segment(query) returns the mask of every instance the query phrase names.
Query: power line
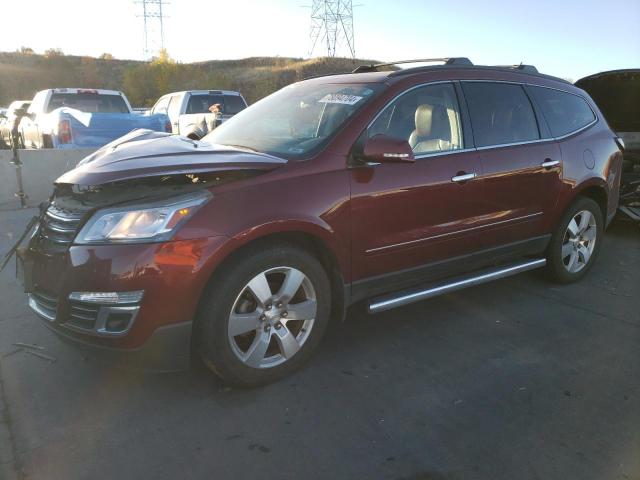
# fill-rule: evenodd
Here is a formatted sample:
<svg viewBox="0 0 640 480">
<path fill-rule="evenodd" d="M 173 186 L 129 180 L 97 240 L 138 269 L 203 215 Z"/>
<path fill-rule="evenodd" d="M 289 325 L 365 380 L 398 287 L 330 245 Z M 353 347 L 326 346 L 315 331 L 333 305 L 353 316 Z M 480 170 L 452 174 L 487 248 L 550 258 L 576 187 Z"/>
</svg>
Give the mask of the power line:
<svg viewBox="0 0 640 480">
<path fill-rule="evenodd" d="M 355 58 L 354 28 L 353 19 L 353 5 L 352 0 L 314 0 L 311 9 L 311 26 L 310 35 L 311 45 L 309 54 L 312 56 L 315 49 L 320 47 L 319 43 L 326 45 L 326 53 L 328 57 L 335 57 L 341 46 L 345 46 L 351 57 Z"/>
<path fill-rule="evenodd" d="M 143 18 L 144 32 L 144 46 L 143 53 L 145 57 L 152 56 L 160 51 L 165 49 L 164 26 L 164 19 L 167 18 L 163 9 L 169 3 L 164 0 L 135 0 L 134 3 L 142 5 L 142 14 L 136 15 Z"/>
</svg>

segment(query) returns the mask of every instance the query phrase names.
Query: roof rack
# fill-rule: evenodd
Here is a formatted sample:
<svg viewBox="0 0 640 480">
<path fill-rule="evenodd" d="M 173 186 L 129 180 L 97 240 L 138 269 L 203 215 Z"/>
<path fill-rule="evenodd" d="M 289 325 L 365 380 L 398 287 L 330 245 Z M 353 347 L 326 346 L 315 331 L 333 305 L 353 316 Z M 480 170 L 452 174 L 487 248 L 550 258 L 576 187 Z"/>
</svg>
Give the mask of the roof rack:
<svg viewBox="0 0 640 480">
<path fill-rule="evenodd" d="M 448 57 L 446 58 L 416 59 L 408 60 L 404 60 L 393 62 L 376 64 L 366 65 L 362 65 L 356 68 L 352 73 L 378 72 L 380 68 L 394 66 L 402 64 L 415 63 L 425 63 L 442 62 L 446 65 L 453 65 L 472 66 L 473 64 L 467 57 Z"/>
<path fill-rule="evenodd" d="M 528 73 L 539 73 L 538 69 L 535 66 L 531 65 L 527 65 L 520 63 L 521 64 L 513 65 L 499 65 L 493 66 L 497 68 L 513 69 L 522 71 Z"/>
</svg>

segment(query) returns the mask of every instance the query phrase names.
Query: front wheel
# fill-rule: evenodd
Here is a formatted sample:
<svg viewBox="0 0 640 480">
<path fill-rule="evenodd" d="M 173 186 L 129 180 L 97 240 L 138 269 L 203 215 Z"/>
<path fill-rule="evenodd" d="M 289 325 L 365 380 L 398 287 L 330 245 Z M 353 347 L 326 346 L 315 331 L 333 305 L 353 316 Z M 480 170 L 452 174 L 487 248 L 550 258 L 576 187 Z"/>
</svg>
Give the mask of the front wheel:
<svg viewBox="0 0 640 480">
<path fill-rule="evenodd" d="M 196 332 L 200 355 L 206 365 L 226 381 L 243 386 L 254 386 L 269 383 L 289 374 L 301 366 L 312 354 L 324 333 L 329 319 L 331 299 L 329 280 L 320 262 L 306 251 L 294 246 L 284 245 L 247 252 L 215 274 L 210 287 L 205 294 L 197 321 Z"/>
<path fill-rule="evenodd" d="M 550 243 L 547 258 L 547 266 L 552 278 L 561 283 L 569 283 L 574 282 L 582 278 L 592 266 L 596 259 L 602 242 L 602 237 L 604 230 L 603 214 L 599 206 L 594 200 L 584 197 L 579 197 L 569 208 L 565 213 Z"/>
</svg>

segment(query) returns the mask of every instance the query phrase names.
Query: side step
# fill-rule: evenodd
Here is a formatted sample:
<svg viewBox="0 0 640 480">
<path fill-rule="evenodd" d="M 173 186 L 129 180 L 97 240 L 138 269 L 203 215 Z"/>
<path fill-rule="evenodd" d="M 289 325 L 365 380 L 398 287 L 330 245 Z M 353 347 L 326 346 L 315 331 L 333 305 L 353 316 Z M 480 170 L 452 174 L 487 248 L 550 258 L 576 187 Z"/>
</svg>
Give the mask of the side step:
<svg viewBox="0 0 640 480">
<path fill-rule="evenodd" d="M 517 262 L 490 268 L 467 275 L 455 277 L 446 281 L 446 283 L 434 284 L 426 288 L 420 287 L 381 296 L 374 298 L 370 301 L 368 309 L 370 313 L 377 313 L 381 312 L 412 303 L 488 282 L 545 266 L 546 264 L 546 259 L 535 259 L 533 260 L 521 261 Z"/>
</svg>

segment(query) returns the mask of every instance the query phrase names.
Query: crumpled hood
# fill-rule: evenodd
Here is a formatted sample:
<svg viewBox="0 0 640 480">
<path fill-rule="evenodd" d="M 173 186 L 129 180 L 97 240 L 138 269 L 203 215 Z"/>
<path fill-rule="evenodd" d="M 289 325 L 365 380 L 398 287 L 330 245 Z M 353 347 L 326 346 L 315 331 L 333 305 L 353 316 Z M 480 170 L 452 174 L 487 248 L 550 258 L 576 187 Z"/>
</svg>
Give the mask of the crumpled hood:
<svg viewBox="0 0 640 480">
<path fill-rule="evenodd" d="M 148 130 L 134 130 L 128 134 L 104 146 L 81 161 L 76 168 L 64 174 L 56 180 L 55 184 L 71 184 L 83 186 L 92 186 L 137 178 L 178 174 L 224 171 L 253 170 L 270 171 L 285 164 L 286 160 L 265 154 L 250 152 L 243 149 L 194 141 L 179 136 Z"/>
</svg>

